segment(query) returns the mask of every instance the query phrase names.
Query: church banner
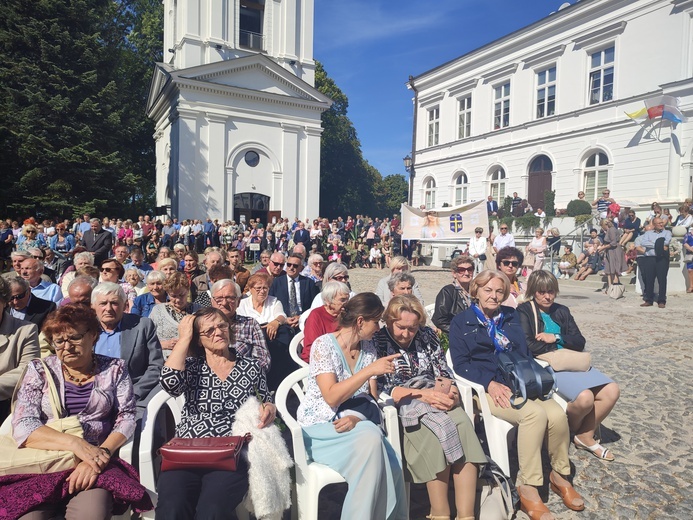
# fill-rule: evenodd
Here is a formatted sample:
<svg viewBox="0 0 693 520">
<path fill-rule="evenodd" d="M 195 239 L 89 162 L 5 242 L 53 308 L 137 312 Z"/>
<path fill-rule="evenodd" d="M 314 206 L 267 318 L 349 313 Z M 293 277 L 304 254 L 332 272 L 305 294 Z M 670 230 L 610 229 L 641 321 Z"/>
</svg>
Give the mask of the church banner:
<svg viewBox="0 0 693 520">
<path fill-rule="evenodd" d="M 402 240 L 417 240 L 435 242 L 459 242 L 464 239 L 475 237 L 474 231 L 476 227 L 484 228 L 484 235 L 488 234 L 488 218 L 485 201 L 481 200 L 455 208 L 446 208 L 439 210 L 424 210 L 411 207 L 405 204 L 401 205 L 402 225 Z"/>
</svg>

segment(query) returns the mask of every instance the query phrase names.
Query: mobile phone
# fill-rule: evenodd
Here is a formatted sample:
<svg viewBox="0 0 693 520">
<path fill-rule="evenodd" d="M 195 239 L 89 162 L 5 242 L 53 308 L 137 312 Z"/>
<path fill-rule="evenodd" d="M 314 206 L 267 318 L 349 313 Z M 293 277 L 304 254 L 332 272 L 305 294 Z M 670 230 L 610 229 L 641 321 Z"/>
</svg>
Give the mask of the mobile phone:
<svg viewBox="0 0 693 520">
<path fill-rule="evenodd" d="M 447 378 L 441 377 L 437 377 L 434 388 L 435 391 L 443 393 L 447 395 L 450 391 L 451 385 L 451 380 Z"/>
</svg>

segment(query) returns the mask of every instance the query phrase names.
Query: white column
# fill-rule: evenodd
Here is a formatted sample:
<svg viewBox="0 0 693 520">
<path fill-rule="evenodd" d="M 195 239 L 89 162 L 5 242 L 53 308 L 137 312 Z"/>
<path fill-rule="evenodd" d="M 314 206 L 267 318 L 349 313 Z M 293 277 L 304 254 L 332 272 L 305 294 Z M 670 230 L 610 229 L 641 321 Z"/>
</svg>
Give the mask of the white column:
<svg viewBox="0 0 693 520">
<path fill-rule="evenodd" d="M 209 184 L 207 207 L 207 215 L 214 219 L 226 220 L 232 217 L 226 214 L 228 190 L 226 185 L 225 164 L 227 151 L 226 138 L 226 117 L 221 115 L 208 113 L 206 116 L 208 123 L 206 145 L 207 165 Z"/>
<path fill-rule="evenodd" d="M 300 126 L 281 123 L 281 128 L 283 129 L 282 140 L 282 163 L 284 179 L 283 182 L 283 196 L 284 204 L 281 209 L 283 214 L 291 220 L 295 217 L 304 218 L 306 215 L 300 215 L 300 208 L 299 203 L 300 193 L 299 188 L 300 184 L 299 175 L 300 169 L 299 138 Z"/>
<path fill-rule="evenodd" d="M 178 115 L 178 129 L 177 142 L 174 148 L 178 150 L 178 219 L 199 218 L 206 205 L 207 192 L 206 171 L 201 175 L 199 168 L 199 130 L 197 118 L 197 112 L 179 110 Z"/>
<path fill-rule="evenodd" d="M 681 157 L 678 150 L 681 146 L 680 131 L 681 124 L 672 126 L 671 131 L 669 154 L 669 156 L 667 190 L 667 199 L 672 201 L 679 200 L 681 165 Z"/>
</svg>

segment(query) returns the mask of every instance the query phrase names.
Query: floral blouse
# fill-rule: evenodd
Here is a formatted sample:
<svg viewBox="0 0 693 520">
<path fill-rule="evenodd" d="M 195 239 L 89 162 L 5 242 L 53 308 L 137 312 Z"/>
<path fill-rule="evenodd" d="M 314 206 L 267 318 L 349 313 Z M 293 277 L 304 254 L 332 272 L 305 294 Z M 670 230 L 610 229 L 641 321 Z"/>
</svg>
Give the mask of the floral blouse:
<svg viewBox="0 0 693 520">
<path fill-rule="evenodd" d="M 375 349 L 366 342 L 361 342 L 361 351 L 353 373 L 348 365 L 334 334 L 326 334 L 316 339 L 312 345 L 310 355 L 310 376 L 307 381 L 305 398 L 299 407 L 297 417 L 299 424 L 304 427 L 332 421 L 337 411 L 337 407 L 331 407 L 324 399 L 316 379 L 318 375 L 326 373 L 334 373 L 338 382 L 346 380 L 354 374 L 375 361 L 377 357 Z M 370 392 L 369 382 L 367 380 L 353 395 Z"/>
<path fill-rule="evenodd" d="M 222 381 L 211 369 L 203 356 L 186 358 L 185 370 L 176 370 L 164 365 L 160 378 L 161 387 L 174 398 L 185 394 L 185 403 L 180 424 L 176 428 L 177 437 L 194 438 L 231 436 L 235 414 L 248 397 L 259 395 L 262 402 L 271 402 L 271 395 L 268 389 L 264 372 L 256 360 L 237 356 L 235 365 L 226 379 Z"/>
<path fill-rule="evenodd" d="M 440 344 L 436 333 L 429 327 L 420 327 L 408 348 L 404 349 L 392 338 L 386 327 L 382 327 L 369 342 L 377 352 L 378 358 L 396 354 L 403 354 L 400 358 L 395 359 L 395 373 L 378 376 L 378 391 L 391 394 L 395 387 L 401 386 L 414 377 L 426 375 L 433 379 L 440 376 L 452 379 L 452 375 L 446 363 L 445 354 Z"/>
<path fill-rule="evenodd" d="M 84 439 L 95 445 L 101 444 L 113 432 L 118 432 L 129 439 L 135 431 L 136 401 L 131 380 L 127 370 L 126 362 L 120 359 L 94 354 L 96 365 L 96 373 L 94 379 L 94 388 L 85 408 L 77 416 L 84 430 Z M 12 434 L 18 446 L 22 446 L 33 431 L 55 419 L 52 415 L 46 374 L 40 360 L 33 360 L 29 364 L 19 390 L 12 418 Z M 60 395 L 63 406 L 65 406 L 65 385 L 61 363 L 55 354 L 44 359 Z"/>
</svg>

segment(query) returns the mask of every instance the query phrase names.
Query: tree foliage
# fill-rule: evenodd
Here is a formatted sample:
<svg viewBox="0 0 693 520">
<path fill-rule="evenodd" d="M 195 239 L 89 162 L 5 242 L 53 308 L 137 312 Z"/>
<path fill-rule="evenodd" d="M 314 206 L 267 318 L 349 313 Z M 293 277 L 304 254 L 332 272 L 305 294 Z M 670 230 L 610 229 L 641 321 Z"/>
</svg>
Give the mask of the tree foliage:
<svg viewBox="0 0 693 520">
<path fill-rule="evenodd" d="M 133 213 L 146 209 L 152 202 L 154 168 L 153 127 L 143 114 L 153 63 L 158 58 L 153 41 L 161 42 L 161 4 L 148 0 L 6 0 L 0 4 L 0 159 L 5 181 L 0 203 L 12 215 L 70 216 L 79 211 Z"/>
<path fill-rule="evenodd" d="M 383 178 L 379 171 L 363 158 L 360 142 L 353 124 L 347 115 L 348 105 L 348 98 L 327 74 L 321 63 L 316 62 L 315 85 L 318 90 L 333 99 L 333 106 L 322 114 L 323 133 L 321 140 L 321 166 L 320 215 L 331 218 L 341 215 L 356 214 L 379 215 L 384 216 L 399 212 L 401 203 L 407 200 L 407 184 L 402 175 L 390 176 Z"/>
</svg>

